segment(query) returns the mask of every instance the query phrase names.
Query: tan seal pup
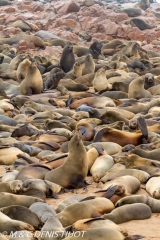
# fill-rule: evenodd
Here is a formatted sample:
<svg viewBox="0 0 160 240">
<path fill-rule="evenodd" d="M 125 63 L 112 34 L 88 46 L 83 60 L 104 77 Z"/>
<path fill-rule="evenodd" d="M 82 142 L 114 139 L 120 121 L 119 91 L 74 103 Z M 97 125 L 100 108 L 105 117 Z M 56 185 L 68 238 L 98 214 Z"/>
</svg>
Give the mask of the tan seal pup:
<svg viewBox="0 0 160 240">
<path fill-rule="evenodd" d="M 102 67 L 104 68 L 101 68 L 97 71 L 95 76 L 93 80 L 93 86 L 95 90 L 96 91 L 101 92 L 99 91 L 106 90 L 108 86 L 108 81 L 106 77 L 106 67 Z"/>
<path fill-rule="evenodd" d="M 90 170 L 90 174 L 92 175 L 94 181 L 97 182 L 101 179 L 110 168 L 111 170 L 111 168 L 114 164 L 113 158 L 109 155 L 108 154 L 104 154 L 104 155 L 98 157 L 93 164 Z"/>
<path fill-rule="evenodd" d="M 46 180 L 45 181 L 40 179 L 28 179 L 24 181 L 22 185 L 22 189 L 24 192 L 29 190 L 30 189 L 38 189 L 46 194 L 46 196 L 52 195 L 50 196 L 54 197 L 55 197 L 55 196 L 59 191 L 60 193 L 61 188 L 62 187 L 54 183 L 50 182 Z"/>
<path fill-rule="evenodd" d="M 154 178 L 154 176 L 150 178 L 146 184 L 146 190 L 153 198 L 160 199 L 160 178 L 159 176 L 155 176 Z"/>
<path fill-rule="evenodd" d="M 113 204 L 110 200 L 105 198 L 97 197 L 97 198 L 85 201 L 85 199 L 80 202 L 67 207 L 55 216 L 59 219 L 63 226 L 64 227 L 71 225 L 75 222 L 81 219 L 97 217 L 100 217 L 103 213 L 107 213 L 112 211 L 114 209 L 114 205 Z"/>
<path fill-rule="evenodd" d="M 84 64 L 79 62 L 76 62 L 73 67 L 73 70 L 69 71 L 64 78 L 68 78 L 73 80 L 77 78 L 82 76 L 82 72 Z"/>
<path fill-rule="evenodd" d="M 43 86 L 43 83 L 41 74 L 35 62 L 34 62 L 28 66 L 25 78 L 21 83 L 20 86 L 20 92 L 24 95 L 40 94 L 42 90 Z"/>
<path fill-rule="evenodd" d="M 34 231 L 34 227 L 27 223 L 25 223 L 21 221 L 13 220 L 1 212 L 0 213 L 0 232 L 7 232 L 9 234 L 12 232 L 16 232 L 18 230 L 25 230 Z"/>
<path fill-rule="evenodd" d="M 109 172 L 107 171 L 104 177 L 103 177 L 99 180 L 102 181 L 104 183 L 111 180 L 116 178 L 117 177 L 128 175 L 135 177 L 142 183 L 145 183 L 150 176 L 147 172 L 135 169 L 122 169 L 124 170 L 120 170 L 113 172 Z"/>
<path fill-rule="evenodd" d="M 141 183 L 140 182 L 138 179 L 132 176 L 127 175 L 125 176 L 118 177 L 112 180 L 105 183 L 103 187 L 103 190 L 105 190 L 109 188 L 111 186 L 115 186 L 115 192 L 119 186 L 123 186 L 125 188 L 125 192 L 129 194 L 133 194 L 137 192 L 140 188 Z"/>
<path fill-rule="evenodd" d="M 129 98 L 141 99 L 142 98 L 151 98 L 151 96 L 152 96 L 150 92 L 144 89 L 144 80 L 146 80 L 142 77 L 140 77 L 134 80 L 129 84 L 128 95 Z"/>
<path fill-rule="evenodd" d="M 84 146 L 83 147 L 82 136 L 80 133 L 76 132 L 69 142 L 69 147 L 68 145 L 69 150 L 69 154 L 66 160 L 63 165 L 57 168 L 52 170 L 45 175 L 45 180 L 47 180 L 56 183 L 65 188 L 80 188 L 85 187 L 85 183 L 84 180 L 87 175 L 88 171 L 87 157 L 87 153 Z M 63 176 L 63 178 L 59 178 L 59 176 Z"/>
<path fill-rule="evenodd" d="M 127 204 L 123 206 L 117 208 L 112 211 L 111 213 L 105 214 L 102 216 L 104 219 L 108 219 L 112 221 L 117 224 L 123 223 L 126 222 L 133 220 L 141 220 L 150 218 L 152 213 L 150 207 L 145 204 L 141 203 L 135 203 L 133 204 Z"/>
<path fill-rule="evenodd" d="M 15 181 L 7 182 L 0 182 L 0 192 L 16 193 L 20 192 L 22 188 L 22 181 L 18 180 L 13 180 Z"/>
<path fill-rule="evenodd" d="M 84 61 L 84 66 L 82 71 L 82 75 L 91 74 L 89 73 L 94 73 L 95 69 L 95 63 L 91 54 L 89 54 L 85 56 Z"/>
<path fill-rule="evenodd" d="M 13 70 L 17 70 L 17 69 L 19 65 L 28 55 L 24 54 L 18 54 L 17 56 L 12 59 L 9 65 L 9 68 Z"/>
<path fill-rule="evenodd" d="M 18 66 L 16 74 L 17 76 L 18 81 L 20 82 L 25 79 L 25 78 L 27 71 L 28 67 L 31 63 L 32 62 L 28 60 L 30 59 L 28 59 L 27 58 L 23 60 Z"/>
</svg>

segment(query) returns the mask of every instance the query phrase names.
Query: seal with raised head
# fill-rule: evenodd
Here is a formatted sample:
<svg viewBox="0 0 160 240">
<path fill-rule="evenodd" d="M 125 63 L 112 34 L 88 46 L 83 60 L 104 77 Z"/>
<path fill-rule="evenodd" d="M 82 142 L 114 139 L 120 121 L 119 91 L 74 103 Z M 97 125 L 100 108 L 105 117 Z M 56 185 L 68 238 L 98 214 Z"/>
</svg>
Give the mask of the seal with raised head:
<svg viewBox="0 0 160 240">
<path fill-rule="evenodd" d="M 45 175 L 45 180 L 48 180 L 52 182 L 56 183 L 65 188 L 80 188 L 85 187 L 85 183 L 84 180 L 87 175 L 88 171 L 87 158 L 87 153 L 81 139 L 81 134 L 77 132 L 72 138 L 69 143 L 69 153 L 68 157 L 62 166 L 52 170 Z M 63 176 L 63 178 L 59 178 L 59 176 Z"/>
<path fill-rule="evenodd" d="M 69 72 L 72 68 L 75 62 L 75 59 L 73 51 L 73 47 L 70 43 L 70 45 L 68 45 L 64 47 L 60 61 L 60 66 L 65 73 Z"/>
<path fill-rule="evenodd" d="M 24 95 L 40 94 L 42 90 L 43 86 L 42 76 L 41 75 L 40 71 L 39 71 L 35 62 L 34 62 L 28 66 L 25 78 L 21 83 L 20 86 L 20 92 Z"/>
</svg>

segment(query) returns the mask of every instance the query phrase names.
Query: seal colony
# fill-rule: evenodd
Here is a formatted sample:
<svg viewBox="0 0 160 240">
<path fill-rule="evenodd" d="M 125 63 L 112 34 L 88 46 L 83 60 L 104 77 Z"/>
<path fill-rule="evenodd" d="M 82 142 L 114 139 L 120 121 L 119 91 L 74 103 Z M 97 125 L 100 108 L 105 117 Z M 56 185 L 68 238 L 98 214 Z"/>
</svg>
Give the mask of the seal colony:
<svg viewBox="0 0 160 240">
<path fill-rule="evenodd" d="M 63 233 L 63 238 L 60 234 L 50 239 L 64 239 L 68 240 L 77 239 L 76 232 L 81 231 L 78 239 L 113 240 L 134 240 L 144 238 L 136 230 L 134 235 L 118 224 L 134 220 L 143 220 L 151 217 L 153 213 L 160 213 L 160 149 L 160 122 L 159 69 L 160 55 L 155 56 L 153 52 L 145 50 L 141 42 L 116 39 L 89 43 L 85 47 L 62 38 L 46 42 L 43 38 L 25 33 L 19 33 L 13 38 L 2 38 L 0 42 L 2 47 L 0 61 L 0 166 L 5 166 L 5 170 L 0 179 L 0 233 L 7 231 L 8 235 L 13 231 L 30 231 L 31 237 L 26 239 L 33 239 L 31 232 L 55 231 Z M 137 17 L 150 6 L 150 1 L 142 0 L 132 8 L 116 10 L 128 14 L 132 19 L 125 24 L 134 24 L 142 30 L 155 28 Z M 11 45 L 15 44 L 22 39 L 35 43 L 35 47 L 44 49 L 44 56 L 28 53 L 19 53 L 16 49 L 10 54 L 10 48 L 4 50 L 6 44 Z M 45 47 L 50 45 L 61 46 L 62 50 L 60 58 L 55 60 L 50 56 L 45 56 Z M 34 31 L 37 27 L 26 22 L 22 21 L 11 24 L 25 30 Z M 95 4 L 102 5 L 101 1 L 84 0 L 82 5 L 87 7 Z M 48 235 L 39 239 L 49 240 Z M 6 0 L 2 2 L 7 5 L 11 2 Z M 81 235 L 85 229 L 85 236 Z"/>
</svg>

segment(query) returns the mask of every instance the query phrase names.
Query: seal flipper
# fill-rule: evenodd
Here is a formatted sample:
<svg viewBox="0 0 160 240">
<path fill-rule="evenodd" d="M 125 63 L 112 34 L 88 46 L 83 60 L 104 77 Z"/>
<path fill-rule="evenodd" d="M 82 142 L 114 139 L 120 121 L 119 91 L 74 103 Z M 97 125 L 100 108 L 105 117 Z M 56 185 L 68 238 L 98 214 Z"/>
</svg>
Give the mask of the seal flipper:
<svg viewBox="0 0 160 240">
<path fill-rule="evenodd" d="M 145 238 L 145 236 L 137 235 L 134 235 L 130 236 L 126 236 L 125 240 L 136 240 L 140 239 Z"/>
<path fill-rule="evenodd" d="M 33 93 L 33 92 L 31 87 L 27 87 L 27 94 L 25 95 L 32 95 Z"/>
<path fill-rule="evenodd" d="M 138 126 L 142 133 L 142 138 L 143 136 L 142 142 L 144 139 L 145 142 L 143 143 L 147 143 L 148 135 L 148 131 L 145 119 L 141 116 L 137 119 L 137 122 Z"/>
</svg>

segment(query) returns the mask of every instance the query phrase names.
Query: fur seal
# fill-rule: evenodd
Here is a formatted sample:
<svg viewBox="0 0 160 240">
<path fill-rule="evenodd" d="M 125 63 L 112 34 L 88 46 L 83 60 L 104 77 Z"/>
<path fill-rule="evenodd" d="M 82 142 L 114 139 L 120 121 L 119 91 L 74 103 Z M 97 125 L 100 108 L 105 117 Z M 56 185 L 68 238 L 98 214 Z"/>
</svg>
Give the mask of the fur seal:
<svg viewBox="0 0 160 240">
<path fill-rule="evenodd" d="M 144 11 L 148 8 L 150 7 L 150 1 L 148 0 L 140 0 L 137 4 L 136 3 L 134 7 L 143 9 Z"/>
<path fill-rule="evenodd" d="M 97 71 L 95 76 L 93 80 L 93 86 L 96 92 L 97 90 L 98 92 L 104 90 L 106 90 L 108 86 L 108 80 L 107 82 L 105 71 L 106 73 L 106 67 L 102 67 L 104 68 L 101 68 Z"/>
<path fill-rule="evenodd" d="M 66 199 L 61 201 L 54 209 L 56 213 L 59 213 L 64 209 L 69 206 L 79 202 L 84 198 L 82 195 L 76 194 L 75 194 L 71 195 L 72 196 L 66 198 Z"/>
<path fill-rule="evenodd" d="M 93 179 L 95 182 L 99 182 L 99 181 L 105 174 L 114 164 L 113 158 L 109 155 L 107 154 L 103 154 L 103 155 L 98 157 L 93 164 L 90 169 L 90 174 L 92 175 Z"/>
<path fill-rule="evenodd" d="M 119 144 L 120 146 L 124 146 L 128 144 L 132 144 L 136 146 L 142 143 L 142 134 L 138 133 L 134 133 L 122 131 L 114 129 L 108 127 L 104 127 L 95 134 L 94 140 L 95 144 L 97 142 L 103 141 L 101 142 L 113 142 Z"/>
<path fill-rule="evenodd" d="M 21 83 L 20 86 L 20 92 L 24 95 L 40 94 L 42 90 L 43 86 L 43 83 L 41 74 L 37 67 L 35 62 L 34 62 L 28 66 L 25 78 Z"/>
<path fill-rule="evenodd" d="M 24 181 L 24 180 L 33 178 L 44 179 L 45 174 L 51 169 L 48 166 L 40 164 L 36 163 L 38 164 L 34 163 L 36 164 L 31 164 L 22 168 L 19 172 L 16 177 L 16 180 L 20 180 Z"/>
<path fill-rule="evenodd" d="M 112 212 L 108 214 L 104 214 L 102 217 L 105 219 L 108 219 L 112 221 L 117 224 L 124 223 L 122 222 L 127 222 L 133 220 L 141 220 L 150 218 L 152 213 L 150 207 L 149 208 L 146 204 L 140 203 L 136 203 L 132 204 L 128 204 L 117 208 L 113 210 L 112 211 Z"/>
<path fill-rule="evenodd" d="M 36 229 L 39 229 L 42 225 L 42 224 L 38 216 L 29 209 L 27 207 L 15 205 L 11 205 L 13 206 L 3 207 L 5 208 L 0 208 L 0 212 L 1 212 L 6 215 L 10 218 L 14 220 L 21 221 L 27 223 L 31 225 Z"/>
<path fill-rule="evenodd" d="M 73 229 L 77 231 L 88 230 L 88 229 L 103 228 L 103 227 L 106 228 L 114 229 L 120 232 L 124 235 L 127 235 L 127 231 L 124 228 L 117 225 L 113 222 L 107 219 L 103 219 L 101 216 L 100 218 L 96 218 L 84 219 L 76 221 L 73 225 L 72 223 L 71 231 Z"/>
<path fill-rule="evenodd" d="M 137 99 L 144 98 L 151 98 L 151 96 L 152 96 L 150 92 L 144 89 L 144 81 L 145 81 L 143 77 L 140 77 L 134 80 L 129 84 L 128 95 L 129 98 L 133 98 Z"/>
<path fill-rule="evenodd" d="M 38 202 L 34 203 L 28 208 L 38 216 L 42 223 L 45 223 L 50 217 L 54 217 L 56 214 L 56 213 L 48 204 L 41 202 Z"/>
<path fill-rule="evenodd" d="M 75 133 L 73 137 L 71 139 L 69 143 L 69 153 L 68 157 L 62 166 L 52 170 L 48 173 L 45 176 L 45 180 L 48 180 L 52 182 L 56 183 L 65 188 L 71 187 L 74 188 L 78 188 L 85 187 L 85 183 L 84 180 L 87 175 L 88 170 L 87 161 L 87 153 L 83 145 L 81 138 L 81 134 L 79 133 Z M 60 179 L 58 176 L 63 174 L 63 178 Z M 70 167 L 72 164 L 72 170 Z M 79 153 L 77 157 L 77 152 Z"/>
<path fill-rule="evenodd" d="M 22 222 L 22 221 L 13 220 L 1 212 L 0 213 L 0 232 L 4 232 L 5 230 L 9 235 L 12 232 L 14 232 L 18 230 L 25 230 L 34 231 L 34 227 L 27 223 Z"/>
<path fill-rule="evenodd" d="M 82 76 L 75 79 L 74 81 L 77 83 L 83 84 L 89 87 L 92 87 L 93 85 L 93 80 L 95 76 L 96 73 L 88 73 L 90 74 L 86 74 Z"/>
<path fill-rule="evenodd" d="M 105 97 L 100 97 L 94 96 L 96 97 L 91 97 L 85 98 L 78 100 L 77 100 L 70 104 L 70 109 L 76 109 L 82 105 L 88 106 L 87 105 L 93 108 L 101 108 L 109 106 L 110 107 L 115 107 L 115 104 L 113 100 L 109 98 Z M 79 111 L 83 111 L 82 109 Z"/>
<path fill-rule="evenodd" d="M 155 176 L 154 178 L 154 176 L 150 178 L 146 184 L 146 190 L 153 198 L 160 199 L 160 186 L 159 182 L 160 178 L 159 176 Z"/>
<path fill-rule="evenodd" d="M 92 55 L 93 59 L 98 59 L 101 55 L 101 49 L 103 45 L 101 42 L 93 42 L 89 48 L 88 53 L 90 53 Z"/>
<path fill-rule="evenodd" d="M 65 73 L 69 72 L 72 68 L 75 62 L 75 59 L 73 51 L 73 47 L 72 45 L 68 45 L 64 47 L 60 61 L 60 66 Z"/>
<path fill-rule="evenodd" d="M 45 47 L 45 43 L 41 38 L 34 35 L 29 35 L 23 32 L 20 32 L 20 33 L 15 36 L 16 37 L 6 38 L 1 38 L 1 41 L 2 43 L 11 45 L 16 44 L 21 40 L 24 40 L 30 43 L 32 42 L 34 43 L 36 47 L 41 47 L 43 50 Z"/>
<path fill-rule="evenodd" d="M 86 86 L 82 84 L 78 83 L 77 84 L 74 80 L 68 79 L 61 79 L 58 85 L 59 86 L 63 85 L 67 90 L 72 91 L 79 91 L 77 92 L 86 91 L 90 89 Z"/>
<path fill-rule="evenodd" d="M 0 181 L 0 192 L 16 193 L 20 192 L 22 188 L 22 182 L 19 180 L 13 180 L 15 181 L 7 182 L 3 182 L 1 183 Z"/>
<path fill-rule="evenodd" d="M 46 180 L 44 181 L 40 179 L 28 179 L 24 181 L 22 185 L 22 189 L 24 192 L 30 189 L 38 189 L 45 193 L 47 197 L 48 196 L 51 195 L 53 197 L 55 197 L 56 193 L 60 192 L 61 188 L 62 187 L 54 183 L 50 182 Z"/>
<path fill-rule="evenodd" d="M 132 24 L 139 28 L 141 31 L 148 29 L 151 29 L 155 27 L 156 26 L 152 26 L 148 24 L 143 20 L 138 18 L 134 18 L 130 20 L 129 21 L 129 22 L 132 26 Z"/>
<path fill-rule="evenodd" d="M 53 238 L 58 239 L 62 239 L 62 236 L 65 235 L 65 230 L 62 225 L 58 219 L 54 217 L 50 217 L 45 223 L 41 230 L 41 232 L 47 233 L 46 236 L 44 235 L 45 236 L 40 238 L 46 240 L 50 240 L 51 239 L 49 235 L 48 237 L 47 234 L 50 235 L 48 234 L 57 233 L 53 235 L 57 235 L 56 236 L 55 238 L 55 236 L 52 238 L 53 240 Z"/>
<path fill-rule="evenodd" d="M 82 135 L 82 141 L 91 141 L 93 139 L 95 131 L 92 125 L 84 122 L 79 121 L 79 122 L 76 126 L 76 131 L 81 133 Z"/>
<path fill-rule="evenodd" d="M 108 180 L 115 179 L 117 177 L 123 176 L 127 175 L 135 177 L 142 183 L 145 183 L 149 177 L 150 175 L 144 171 L 140 170 L 132 169 L 124 169 L 122 170 L 121 170 L 113 172 L 106 172 L 105 176 L 100 179 L 100 181 L 102 181 L 104 183 L 108 181 Z"/>
<path fill-rule="evenodd" d="M 82 75 L 91 74 L 89 73 L 94 73 L 95 69 L 95 63 L 91 54 L 89 54 L 85 56 L 84 60 L 84 64 L 82 72 Z"/>
<path fill-rule="evenodd" d="M 144 86 L 145 91 L 146 90 L 151 87 L 155 86 L 155 79 L 153 74 L 149 73 L 147 73 L 146 75 L 145 73 Z"/>
<path fill-rule="evenodd" d="M 18 81 L 20 82 L 25 79 L 25 78 L 27 71 L 28 66 L 32 63 L 31 62 L 30 60 L 26 58 L 27 59 L 25 59 L 18 65 L 17 72 L 16 71 Z"/>
<path fill-rule="evenodd" d="M 136 8 L 132 7 L 128 8 L 123 8 L 119 10 L 115 11 L 117 12 L 121 11 L 120 12 L 128 13 L 126 14 L 130 17 L 136 17 L 141 15 L 142 14 L 141 9 Z"/>
<path fill-rule="evenodd" d="M 73 67 L 73 70 L 72 70 L 68 72 L 67 73 L 65 77 L 66 78 L 72 79 L 73 80 L 77 78 L 82 76 L 83 64 L 84 63 L 76 62 Z"/>
<path fill-rule="evenodd" d="M 112 195 L 113 193 L 114 195 L 114 191 L 116 192 L 119 187 L 123 186 L 124 190 L 125 188 L 125 193 L 128 194 L 133 194 L 137 192 L 140 188 L 140 184 L 141 184 L 139 180 L 136 178 L 132 176 L 128 175 L 124 176 L 118 177 L 110 181 L 106 182 L 104 186 L 103 185 L 103 190 L 105 190 L 112 186 L 113 186 L 113 189 L 110 191 L 113 191 Z"/>
<path fill-rule="evenodd" d="M 60 80 L 65 77 L 65 73 L 61 71 L 56 73 L 55 73 L 49 77 L 45 83 L 45 87 L 46 91 L 48 89 L 55 89 L 57 87 Z"/>
<path fill-rule="evenodd" d="M 9 193 L 3 193 L 5 192 L 1 193 L 1 197 L 0 208 L 5 207 L 7 207 L 11 205 L 21 205 L 27 207 L 28 207 L 34 203 L 35 202 L 44 202 L 40 199 L 35 197 L 20 195 L 17 195 Z"/>
<path fill-rule="evenodd" d="M 88 53 L 89 48 L 88 47 L 76 46 L 77 45 L 73 46 L 73 53 L 77 55 L 77 57 L 81 57 L 85 55 L 86 55 L 87 51 Z"/>
<path fill-rule="evenodd" d="M 118 207 L 122 206 L 126 204 L 140 203 L 144 203 L 144 204 L 148 205 L 153 213 L 159 213 L 160 211 L 160 201 L 156 199 L 153 198 L 153 197 L 142 195 L 130 195 L 132 196 L 127 196 L 123 198 L 118 201 L 117 202 L 115 206 Z"/>
<path fill-rule="evenodd" d="M 130 152 L 144 158 L 146 158 L 154 160 L 159 160 L 160 153 L 160 149 L 156 149 L 151 151 L 146 151 L 142 149 L 134 149 Z"/>
<path fill-rule="evenodd" d="M 81 219 L 96 217 L 100 217 L 103 213 L 111 212 L 114 208 L 114 206 L 112 202 L 108 199 L 104 198 L 101 198 L 97 197 L 97 198 L 85 201 L 85 198 L 83 201 L 79 202 L 67 207 L 55 216 L 58 218 L 64 227 L 71 225 L 75 222 Z M 83 208 L 83 212 L 82 210 Z"/>
</svg>

